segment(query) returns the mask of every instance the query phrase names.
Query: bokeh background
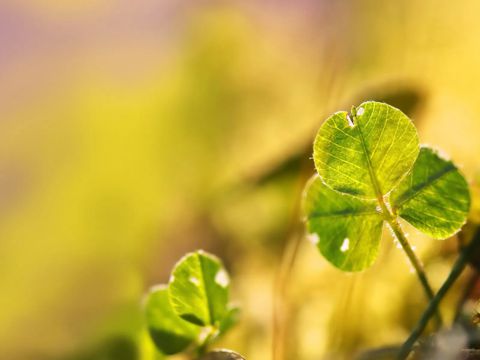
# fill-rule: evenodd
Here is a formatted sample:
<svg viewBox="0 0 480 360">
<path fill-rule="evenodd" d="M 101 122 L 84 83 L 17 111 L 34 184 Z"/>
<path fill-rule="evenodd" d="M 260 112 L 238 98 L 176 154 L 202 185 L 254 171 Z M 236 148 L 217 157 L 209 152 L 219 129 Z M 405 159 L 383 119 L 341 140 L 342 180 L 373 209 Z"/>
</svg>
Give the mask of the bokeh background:
<svg viewBox="0 0 480 360">
<path fill-rule="evenodd" d="M 452 157 L 472 184 L 480 167 L 480 45 L 479 2 L 475 0 L 374 1 L 286 0 L 1 0 L 0 5 L 0 358 L 12 360 L 159 360 L 144 332 L 140 301 L 150 286 L 166 282 L 172 265 L 186 252 L 200 247 L 221 256 L 232 275 L 233 298 L 244 308 L 240 324 L 219 344 L 242 352 L 249 360 L 271 359 L 274 329 L 272 318 L 279 269 L 298 244 L 296 259 L 284 285 L 280 337 L 286 359 L 348 359 L 359 350 L 402 342 L 425 306 L 423 294 L 403 255 L 386 231 L 381 256 L 373 268 L 360 274 L 344 274 L 330 266 L 304 236 L 298 202 L 305 181 L 313 172 L 311 142 L 323 119 L 330 113 L 370 99 L 386 101 L 401 108 L 416 121 L 422 142 L 436 145 Z M 408 230 L 435 288 L 441 284 L 456 254 L 456 239 L 437 242 Z M 443 309 L 446 318 L 452 317 L 460 286 L 448 298 Z"/>
</svg>

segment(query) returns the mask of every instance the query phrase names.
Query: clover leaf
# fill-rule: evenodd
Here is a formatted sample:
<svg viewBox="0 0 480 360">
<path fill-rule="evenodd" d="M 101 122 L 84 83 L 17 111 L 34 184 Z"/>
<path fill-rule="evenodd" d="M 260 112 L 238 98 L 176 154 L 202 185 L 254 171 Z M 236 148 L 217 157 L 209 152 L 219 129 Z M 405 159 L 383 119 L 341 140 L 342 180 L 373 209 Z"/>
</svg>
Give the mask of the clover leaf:
<svg viewBox="0 0 480 360">
<path fill-rule="evenodd" d="M 224 317 L 227 312 L 227 307 L 229 291 L 229 278 L 219 259 L 202 251 L 188 254 L 176 264 L 173 270 L 169 288 L 170 302 L 175 312 L 184 319 L 200 326 L 208 326 L 206 325 L 218 326 L 220 322 Z"/>
<path fill-rule="evenodd" d="M 317 171 L 327 185 L 335 190 L 345 193 L 373 199 L 388 193 L 412 167 L 419 152 L 419 141 L 415 127 L 408 117 L 399 110 L 384 103 L 372 102 L 365 102 L 349 115 L 345 112 L 337 112 L 326 120 L 321 127 L 314 142 L 314 160 Z"/>
<path fill-rule="evenodd" d="M 346 271 L 356 271 L 361 270 L 371 265 L 377 256 L 383 222 L 382 216 L 376 209 L 376 201 L 361 199 L 339 193 L 327 187 L 318 176 L 314 176 L 307 186 L 306 197 L 304 206 L 308 217 L 307 230 L 313 234 L 312 239 L 324 257 L 337 267 Z"/>
<path fill-rule="evenodd" d="M 170 278 L 169 284 L 154 287 L 148 294 L 145 309 L 145 317 L 150 336 L 159 351 L 166 355 L 171 355 L 186 351 L 194 352 L 199 356 L 206 353 L 209 345 L 235 325 L 238 320 L 239 308 L 228 304 L 229 291 L 229 277 L 220 260 L 216 257 L 201 250 L 186 255 L 175 265 Z"/>
<path fill-rule="evenodd" d="M 460 229 L 466 219 L 470 204 L 468 184 L 453 163 L 442 158 L 433 150 L 427 147 L 420 148 L 417 132 L 411 120 L 399 110 L 387 104 L 369 101 L 352 108 L 351 113 L 338 112 L 328 118 L 319 130 L 314 143 L 314 161 L 318 174 L 307 184 L 303 204 L 307 222 L 307 228 L 323 256 L 336 267 L 345 271 L 359 271 L 371 266 L 377 257 L 383 224 L 387 223 L 397 236 L 402 237 L 398 216 L 433 238 L 446 238 Z M 406 239 L 399 239 L 405 247 Z M 409 257 L 415 256 L 406 250 Z"/>
<path fill-rule="evenodd" d="M 166 285 L 161 285 L 153 288 L 147 296 L 145 315 L 150 336 L 157 347 L 163 354 L 170 355 L 175 354 L 184 350 L 192 344 L 199 336 L 201 328 L 190 323 L 182 319 L 176 315 L 171 306 L 168 297 L 168 290 Z"/>
<path fill-rule="evenodd" d="M 470 198 L 467 182 L 452 162 L 439 156 L 437 152 L 427 147 L 423 147 L 412 170 L 392 193 L 390 199 L 393 211 L 426 234 L 434 238 L 446 238 L 457 232 L 465 222 L 470 206 Z"/>
</svg>

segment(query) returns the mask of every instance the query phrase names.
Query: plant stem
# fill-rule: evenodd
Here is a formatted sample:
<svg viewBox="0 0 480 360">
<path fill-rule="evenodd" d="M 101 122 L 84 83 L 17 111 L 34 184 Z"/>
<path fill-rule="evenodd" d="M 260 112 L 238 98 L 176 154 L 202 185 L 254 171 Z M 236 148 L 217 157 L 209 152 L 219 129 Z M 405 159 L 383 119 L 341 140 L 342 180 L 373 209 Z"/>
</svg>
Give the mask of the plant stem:
<svg viewBox="0 0 480 360">
<path fill-rule="evenodd" d="M 428 323 L 429 319 L 435 314 L 441 301 L 451 287 L 460 275 L 468 263 L 470 257 L 474 251 L 480 244 L 480 230 L 477 230 L 474 238 L 462 251 L 460 255 L 447 278 L 437 293 L 431 301 L 409 337 L 402 346 L 398 355 L 397 359 L 402 360 L 406 359 L 411 351 L 415 343 L 423 332 Z"/>
<path fill-rule="evenodd" d="M 211 326 L 212 327 L 208 328 L 208 332 L 204 338 L 197 347 L 195 352 L 196 356 L 195 359 L 197 359 L 201 357 L 206 354 L 207 351 L 212 339 L 218 335 L 218 331 L 217 327 Z"/>
<path fill-rule="evenodd" d="M 463 291 L 463 293 L 458 302 L 457 305 L 453 322 L 457 322 L 460 320 L 464 306 L 468 299 L 478 282 L 480 277 L 480 275 L 476 269 L 475 269 L 473 273 L 471 274 L 465 287 Z"/>
<path fill-rule="evenodd" d="M 398 222 L 397 217 L 387 206 L 384 199 L 384 193 L 382 190 L 374 169 L 366 143 L 361 126 L 361 123 L 357 121 L 357 109 L 353 105 L 350 114 L 357 125 L 359 135 L 361 140 L 370 177 L 375 193 L 383 214 L 384 219 L 388 222 L 394 233 L 397 238 L 415 270 L 429 301 L 434 297 L 434 293 L 427 279 L 425 272 L 421 263 L 410 246 L 405 235 Z M 442 322 L 440 314 L 437 312 L 437 322 L 438 326 L 441 326 Z"/>
<path fill-rule="evenodd" d="M 429 301 L 432 301 L 434 297 L 434 293 L 427 279 L 426 274 L 422 265 L 409 243 L 400 225 L 395 217 L 391 216 L 387 221 L 406 254 L 415 270 L 416 273 L 427 297 Z M 442 323 L 442 318 L 437 308 L 435 312 L 437 327 L 441 327 Z"/>
</svg>

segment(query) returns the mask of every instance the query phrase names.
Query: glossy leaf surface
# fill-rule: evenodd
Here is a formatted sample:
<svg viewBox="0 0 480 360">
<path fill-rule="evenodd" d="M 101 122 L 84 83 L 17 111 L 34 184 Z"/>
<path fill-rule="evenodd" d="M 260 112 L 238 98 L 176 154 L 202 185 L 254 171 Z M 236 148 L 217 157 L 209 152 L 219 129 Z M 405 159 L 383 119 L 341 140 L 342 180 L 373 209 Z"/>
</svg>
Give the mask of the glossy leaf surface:
<svg viewBox="0 0 480 360">
<path fill-rule="evenodd" d="M 304 208 L 307 219 L 307 227 L 313 241 L 326 259 L 338 268 L 347 271 L 358 271 L 369 267 L 377 257 L 383 221 L 382 217 L 376 209 L 377 203 L 373 201 L 360 199 L 349 195 L 345 195 L 330 189 L 324 184 L 318 176 L 313 177 L 307 187 L 305 195 Z"/>
<path fill-rule="evenodd" d="M 159 351 L 167 355 L 175 354 L 184 350 L 198 338 L 201 328 L 191 324 L 177 316 L 171 307 L 168 296 L 168 291 L 166 286 L 152 288 L 147 298 L 145 312 L 146 320 L 149 332 L 152 339 Z"/>
<path fill-rule="evenodd" d="M 341 192 L 366 198 L 375 199 L 379 193 L 383 195 L 389 192 L 412 167 L 417 157 L 419 150 L 419 141 L 415 127 L 408 117 L 399 110 L 387 104 L 376 102 L 365 102 L 355 109 L 355 113 L 350 115 L 345 112 L 337 112 L 326 120 L 322 125 L 316 137 L 314 145 L 314 160 L 317 171 L 327 185 L 333 189 Z"/>
<path fill-rule="evenodd" d="M 377 256 L 383 221 L 398 227 L 397 217 L 401 217 L 426 234 L 435 238 L 446 238 L 459 230 L 465 221 L 470 207 L 470 196 L 467 182 L 452 162 L 444 159 L 431 149 L 425 147 L 420 150 L 417 132 L 412 123 L 401 111 L 383 103 L 366 102 L 357 107 L 353 107 L 351 114 L 339 112 L 328 118 L 318 132 L 314 145 L 314 160 L 318 175 L 307 185 L 304 202 L 308 230 L 321 253 L 332 264 L 345 271 L 358 271 L 369 267 Z M 396 232 L 397 237 L 404 236 Z"/>
<path fill-rule="evenodd" d="M 470 196 L 467 182 L 452 162 L 441 157 L 431 148 L 423 147 L 411 172 L 392 193 L 390 198 L 393 209 L 404 219 L 426 234 L 434 238 L 446 238 L 458 231 L 465 222 L 470 205 Z"/>
<path fill-rule="evenodd" d="M 211 325 L 218 326 L 226 314 L 229 291 L 229 279 L 228 275 L 219 259 L 202 251 L 198 251 L 193 253 L 188 254 L 178 262 L 173 270 L 171 280 L 169 286 L 169 294 L 170 302 L 177 315 L 190 322 L 200 326 L 204 326 Z"/>
<path fill-rule="evenodd" d="M 226 333 L 227 332 L 237 324 L 239 320 L 241 311 L 239 307 L 233 306 L 227 309 L 227 311 L 219 326 L 219 334 L 220 336 Z"/>
</svg>

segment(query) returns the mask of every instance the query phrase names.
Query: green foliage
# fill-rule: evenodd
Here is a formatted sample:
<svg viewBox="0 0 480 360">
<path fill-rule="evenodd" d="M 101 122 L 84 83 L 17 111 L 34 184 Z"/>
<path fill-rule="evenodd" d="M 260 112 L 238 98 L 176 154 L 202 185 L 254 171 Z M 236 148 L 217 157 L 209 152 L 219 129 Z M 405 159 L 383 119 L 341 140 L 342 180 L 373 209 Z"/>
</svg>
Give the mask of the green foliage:
<svg viewBox="0 0 480 360">
<path fill-rule="evenodd" d="M 220 260 L 214 256 L 200 250 L 186 255 L 175 265 L 168 285 L 162 285 L 152 288 L 146 299 L 145 316 L 150 335 L 158 350 L 165 355 L 171 355 L 186 351 L 194 352 L 199 355 L 203 354 L 211 343 L 230 329 L 238 322 L 239 309 L 228 305 L 229 289 L 229 277 Z"/>
<path fill-rule="evenodd" d="M 445 238 L 457 232 L 465 221 L 470 206 L 470 197 L 467 183 L 453 163 L 443 159 L 434 151 L 426 147 L 420 148 L 417 132 L 411 120 L 399 110 L 384 103 L 365 102 L 357 108 L 353 107 L 351 113 L 339 112 L 328 118 L 320 128 L 314 143 L 314 161 L 318 174 L 307 184 L 304 202 L 308 230 L 323 256 L 335 266 L 345 271 L 360 271 L 370 266 L 377 256 L 382 227 L 384 222 L 397 229 L 397 215 L 433 238 Z"/>
<path fill-rule="evenodd" d="M 440 157 L 436 152 L 429 148 L 423 147 L 420 152 L 419 156 L 412 170 L 392 193 L 390 199 L 394 211 L 417 228 L 433 238 L 444 238 L 452 235 L 462 226 L 469 211 L 470 201 L 468 186 L 464 178 L 453 163 Z"/>
<path fill-rule="evenodd" d="M 232 307 L 229 307 L 224 317 L 220 323 L 219 326 L 219 331 L 220 335 L 224 334 L 230 330 L 232 328 L 238 323 L 241 311 L 239 307 L 235 306 L 230 306 Z"/>
<path fill-rule="evenodd" d="M 341 194 L 327 187 L 318 176 L 315 176 L 308 186 L 306 194 L 305 207 L 308 217 L 308 231 L 313 234 L 312 238 L 323 255 L 336 266 L 347 271 L 361 270 L 371 265 L 375 259 L 378 251 L 383 219 L 376 209 L 376 201 L 366 200 Z"/>
<path fill-rule="evenodd" d="M 326 120 L 318 132 L 314 145 L 314 161 L 319 174 L 329 187 L 340 192 L 372 199 L 388 193 L 410 169 L 416 160 L 419 150 L 419 142 L 416 130 L 410 119 L 399 110 L 383 103 L 371 102 L 366 102 L 359 107 L 356 113 L 349 115 L 345 112 L 338 112 Z"/>
<path fill-rule="evenodd" d="M 166 285 L 152 288 L 148 296 L 146 307 L 146 318 L 150 335 L 154 343 L 161 352 L 168 355 L 175 354 L 184 350 L 198 338 L 201 328 L 190 323 L 180 318 L 174 311 L 170 303 L 168 293 L 168 289 Z"/>
<path fill-rule="evenodd" d="M 185 256 L 175 267 L 172 273 L 172 278 L 170 282 L 169 289 L 170 303 L 177 314 L 184 319 L 197 325 L 204 326 L 210 325 L 217 326 L 224 317 L 227 310 L 227 306 L 229 289 L 229 279 L 219 260 L 211 255 L 200 251 Z"/>
</svg>

